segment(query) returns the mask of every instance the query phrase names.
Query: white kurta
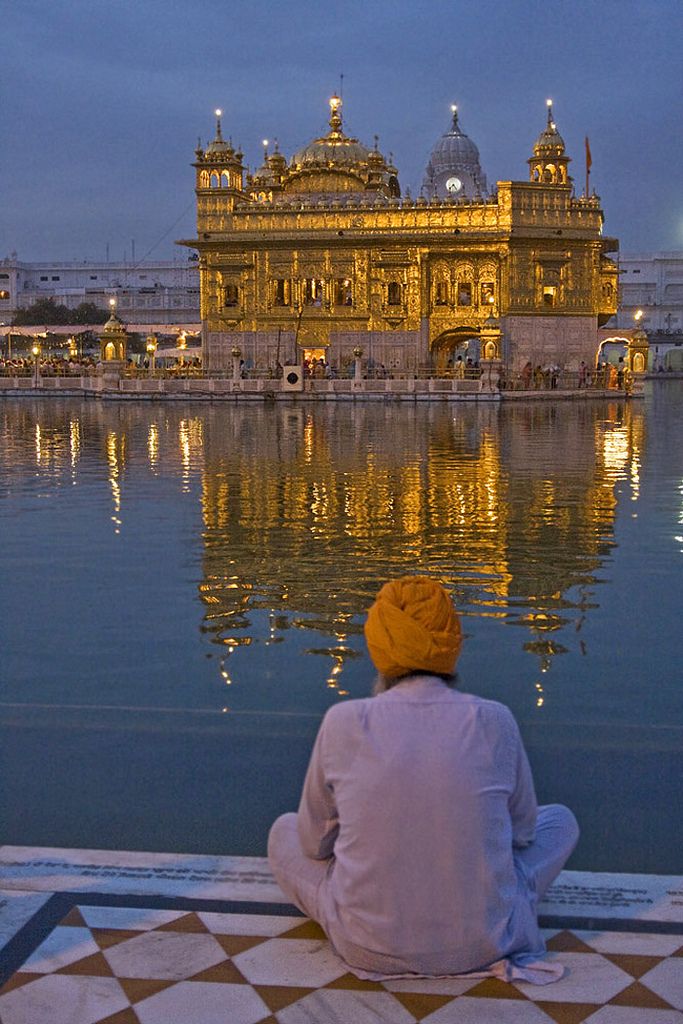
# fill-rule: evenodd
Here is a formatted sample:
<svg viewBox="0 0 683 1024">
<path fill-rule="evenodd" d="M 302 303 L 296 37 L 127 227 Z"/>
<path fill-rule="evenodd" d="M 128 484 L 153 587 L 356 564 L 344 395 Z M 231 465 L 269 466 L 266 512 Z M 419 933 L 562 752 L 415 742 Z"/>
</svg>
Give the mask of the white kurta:
<svg viewBox="0 0 683 1024">
<path fill-rule="evenodd" d="M 324 925 L 334 946 L 349 965 L 385 973 L 451 974 L 475 969 L 515 953 L 543 954 L 544 945 L 537 926 L 534 892 L 514 858 L 514 848 L 528 845 L 535 837 L 537 807 L 531 772 L 515 720 L 505 705 L 453 690 L 434 677 L 414 677 L 375 697 L 336 704 L 325 715 L 313 751 L 298 812 L 298 831 L 304 854 L 317 860 L 334 856 L 317 894 Z"/>
</svg>

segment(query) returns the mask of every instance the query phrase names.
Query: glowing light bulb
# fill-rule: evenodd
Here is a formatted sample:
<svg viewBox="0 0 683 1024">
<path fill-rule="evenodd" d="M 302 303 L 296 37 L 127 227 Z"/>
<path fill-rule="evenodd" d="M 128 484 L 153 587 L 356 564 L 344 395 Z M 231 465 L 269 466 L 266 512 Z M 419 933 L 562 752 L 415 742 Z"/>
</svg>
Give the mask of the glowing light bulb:
<svg viewBox="0 0 683 1024">
<path fill-rule="evenodd" d="M 450 108 L 453 113 L 455 113 L 457 110 L 457 105 L 452 103 Z"/>
<path fill-rule="evenodd" d="M 222 116 L 222 110 L 217 108 L 215 111 L 215 115 L 218 117 Z"/>
</svg>

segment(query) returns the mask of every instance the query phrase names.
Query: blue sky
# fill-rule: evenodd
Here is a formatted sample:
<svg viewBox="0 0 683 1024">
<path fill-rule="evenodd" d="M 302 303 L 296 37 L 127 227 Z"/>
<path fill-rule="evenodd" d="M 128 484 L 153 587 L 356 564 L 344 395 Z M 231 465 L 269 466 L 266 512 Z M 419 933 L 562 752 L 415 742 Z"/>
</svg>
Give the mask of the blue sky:
<svg viewBox="0 0 683 1024">
<path fill-rule="evenodd" d="M 602 197 L 607 233 L 620 237 L 622 250 L 683 249 L 683 134 L 680 129 L 683 4 L 678 0 L 482 0 L 289 2 L 281 3 L 235 0 L 1 0 L 3 29 L 0 257 L 15 249 L 21 258 L 103 259 L 108 242 L 112 259 L 130 258 L 133 238 L 136 258 L 184 256 L 172 240 L 193 235 L 193 152 L 198 137 L 213 137 L 213 108 L 222 106 L 224 131 L 240 144 L 251 167 L 259 166 L 262 138 L 277 138 L 286 156 L 326 128 L 328 99 L 344 74 L 344 128 L 369 145 L 377 132 L 383 153 L 393 152 L 403 190 L 417 191 L 432 144 L 449 125 L 449 103 L 458 102 L 462 127 L 478 145 L 487 180 L 526 179 L 532 144 L 544 124 L 546 96 L 553 97 L 555 118 L 574 161 L 571 168 L 580 191 L 584 178 L 584 136 L 589 135 L 593 161 L 591 184 Z"/>
</svg>

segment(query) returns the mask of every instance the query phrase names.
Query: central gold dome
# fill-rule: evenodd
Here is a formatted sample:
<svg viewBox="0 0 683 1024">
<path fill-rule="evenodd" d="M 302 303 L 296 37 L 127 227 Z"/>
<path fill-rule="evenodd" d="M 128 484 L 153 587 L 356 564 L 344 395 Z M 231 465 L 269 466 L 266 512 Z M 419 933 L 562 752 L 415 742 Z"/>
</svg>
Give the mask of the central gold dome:
<svg viewBox="0 0 683 1024">
<path fill-rule="evenodd" d="M 341 99 L 334 95 L 330 100 L 330 132 L 325 136 L 312 141 L 293 155 L 290 165 L 292 170 L 305 166 L 318 165 L 328 166 L 333 165 L 341 165 L 346 168 L 350 166 L 360 165 L 359 169 L 366 168 L 371 151 L 356 139 L 345 135 L 342 130 L 341 107 Z"/>
<path fill-rule="evenodd" d="M 362 144 L 358 139 L 348 136 L 342 131 L 341 100 L 336 94 L 330 100 L 330 130 L 327 135 L 313 140 L 295 153 L 290 161 L 286 178 L 285 191 L 318 195 L 322 194 L 372 191 L 388 195 L 401 195 L 395 169 L 389 165 L 377 147 L 371 149 Z"/>
</svg>

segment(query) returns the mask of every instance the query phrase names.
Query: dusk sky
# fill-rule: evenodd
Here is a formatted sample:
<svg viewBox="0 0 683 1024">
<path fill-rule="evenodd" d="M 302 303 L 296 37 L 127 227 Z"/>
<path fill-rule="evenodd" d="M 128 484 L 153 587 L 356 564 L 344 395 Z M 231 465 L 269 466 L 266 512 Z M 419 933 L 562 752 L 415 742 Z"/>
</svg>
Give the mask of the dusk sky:
<svg viewBox="0 0 683 1024">
<path fill-rule="evenodd" d="M 432 144 L 448 128 L 452 101 L 459 105 L 461 127 L 477 144 L 488 180 L 526 180 L 533 142 L 545 124 L 546 97 L 553 97 L 556 124 L 565 139 L 578 194 L 584 189 L 584 136 L 589 136 L 593 162 L 591 184 L 602 198 L 606 233 L 620 238 L 622 252 L 683 249 L 683 134 L 681 130 L 683 7 L 681 0 L 431 0 L 339 0 L 335 3 L 226 0 L 2 0 L 2 141 L 0 161 L 0 258 L 15 249 L 22 259 L 104 259 L 108 242 L 111 260 L 131 259 L 133 238 L 136 260 L 188 256 L 172 242 L 194 235 L 194 147 L 214 137 L 214 107 L 224 108 L 223 131 L 242 147 L 252 170 L 261 163 L 262 138 L 277 139 L 285 156 L 327 130 L 328 99 L 343 78 L 344 130 L 371 146 L 375 132 L 384 155 L 393 153 L 403 191 L 417 195 Z"/>
</svg>

